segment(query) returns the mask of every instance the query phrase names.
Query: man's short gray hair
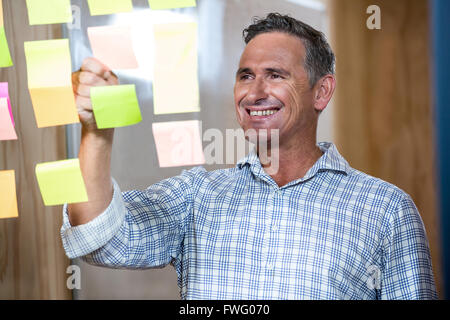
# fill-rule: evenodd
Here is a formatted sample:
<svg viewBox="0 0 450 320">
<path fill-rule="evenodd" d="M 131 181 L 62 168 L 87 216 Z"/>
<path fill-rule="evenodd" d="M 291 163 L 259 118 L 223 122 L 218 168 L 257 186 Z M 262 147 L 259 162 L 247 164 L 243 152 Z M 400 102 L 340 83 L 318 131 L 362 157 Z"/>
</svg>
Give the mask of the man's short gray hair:
<svg viewBox="0 0 450 320">
<path fill-rule="evenodd" d="M 316 84 L 319 79 L 328 74 L 335 74 L 335 56 L 323 33 L 302 22 L 287 15 L 282 15 L 278 13 L 269 13 L 266 18 L 259 18 L 255 17 L 252 25 L 242 31 L 245 43 L 247 44 L 256 36 L 263 33 L 274 32 L 282 32 L 296 36 L 302 40 L 306 50 L 306 54 L 304 67 L 308 75 L 309 82 L 312 88 Z"/>
</svg>

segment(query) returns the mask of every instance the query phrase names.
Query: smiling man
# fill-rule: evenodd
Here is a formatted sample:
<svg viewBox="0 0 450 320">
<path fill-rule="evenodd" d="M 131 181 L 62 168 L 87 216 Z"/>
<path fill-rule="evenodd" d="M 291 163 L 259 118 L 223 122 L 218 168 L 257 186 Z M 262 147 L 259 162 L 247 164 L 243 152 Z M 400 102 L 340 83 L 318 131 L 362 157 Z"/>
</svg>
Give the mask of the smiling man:
<svg viewBox="0 0 450 320">
<path fill-rule="evenodd" d="M 110 175 L 110 169 L 113 129 L 101 130 L 96 128 L 89 96 L 91 86 L 115 84 L 118 80 L 101 63 L 93 59 L 86 59 L 80 71 L 73 75 L 74 88 L 83 128 L 79 158 L 90 202 L 65 206 L 61 234 L 65 250 L 70 258 L 81 257 L 89 263 L 117 268 L 152 268 L 172 264 L 177 272 L 182 299 L 436 299 L 436 293 L 427 238 L 421 218 L 411 198 L 397 187 L 351 168 L 332 143 L 316 143 L 316 133 L 319 114 L 327 106 L 335 88 L 334 55 L 323 34 L 303 23 L 290 17 L 273 13 L 256 21 L 244 31 L 246 45 L 238 67 L 234 92 L 237 117 L 248 138 L 266 141 L 238 163 L 235 168 L 207 172 L 203 167 L 197 167 L 143 189 L 123 192 Z M 275 133 L 279 142 L 272 145 Z M 276 169 L 270 166 L 273 162 L 279 163 Z"/>
</svg>

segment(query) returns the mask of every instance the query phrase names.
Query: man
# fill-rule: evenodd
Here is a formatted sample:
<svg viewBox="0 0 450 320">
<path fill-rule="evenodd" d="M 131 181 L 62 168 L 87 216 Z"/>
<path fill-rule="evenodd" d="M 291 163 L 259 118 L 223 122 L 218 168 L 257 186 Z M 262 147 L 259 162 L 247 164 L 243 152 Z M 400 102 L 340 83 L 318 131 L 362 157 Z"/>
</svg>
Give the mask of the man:
<svg viewBox="0 0 450 320">
<path fill-rule="evenodd" d="M 117 184 L 110 176 L 110 169 L 113 129 L 97 130 L 88 93 L 92 86 L 116 84 L 118 79 L 97 60 L 88 59 L 73 77 L 79 114 L 83 125 L 79 158 L 90 202 L 70 205 L 64 208 L 64 222 L 61 231 L 64 248 L 70 258 L 81 257 L 89 263 L 118 268 L 150 268 L 173 264 L 178 274 L 181 298 L 186 299 L 436 299 L 436 295 L 428 243 L 422 220 L 411 198 L 397 187 L 351 168 L 331 143 L 316 144 L 316 131 L 319 114 L 327 106 L 335 88 L 334 55 L 323 35 L 309 26 L 290 17 L 272 13 L 244 30 L 246 46 L 237 71 L 234 93 L 238 121 L 246 132 L 255 132 L 257 140 L 267 139 L 267 149 L 259 148 L 240 161 L 235 168 L 208 172 L 200 166 L 160 182 L 142 191 L 121 192 Z M 272 148 L 273 135 L 262 136 L 262 132 L 278 132 L 279 144 Z"/>
</svg>

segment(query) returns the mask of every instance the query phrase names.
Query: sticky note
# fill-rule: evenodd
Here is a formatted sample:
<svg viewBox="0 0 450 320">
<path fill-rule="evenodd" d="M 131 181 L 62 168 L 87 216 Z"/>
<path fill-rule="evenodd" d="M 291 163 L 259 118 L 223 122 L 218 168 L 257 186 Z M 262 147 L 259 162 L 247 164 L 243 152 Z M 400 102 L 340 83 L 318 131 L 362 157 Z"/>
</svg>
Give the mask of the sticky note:
<svg viewBox="0 0 450 320">
<path fill-rule="evenodd" d="M 6 82 L 0 82 L 0 98 L 6 98 L 7 100 L 8 108 L 12 124 L 15 126 L 15 124 L 11 106 L 9 94 L 8 89 L 8 83 Z"/>
<path fill-rule="evenodd" d="M 135 85 L 118 85 L 112 86 L 92 87 L 90 92 L 93 110 L 98 129 L 121 127 L 136 124 L 142 120 L 141 114 L 135 88 Z"/>
<path fill-rule="evenodd" d="M 44 127 L 69 124 L 79 122 L 72 86 L 71 77 L 71 61 L 69 43 L 67 39 L 59 39 L 57 40 L 50 40 L 25 42 L 25 53 L 27 65 L 28 81 L 28 85 L 38 128 Z"/>
<path fill-rule="evenodd" d="M 3 5 L 1 0 L 0 3 L 0 26 L 3 27 L 4 25 L 3 10 Z"/>
<path fill-rule="evenodd" d="M 200 122 L 197 120 L 191 120 L 189 121 L 178 121 L 153 123 L 152 128 L 155 141 L 159 164 L 160 167 L 169 167 L 205 164 L 205 161 L 200 134 Z"/>
<path fill-rule="evenodd" d="M 18 210 L 16 193 L 15 174 L 14 170 L 2 170 L 0 173 L 0 219 L 7 218 L 13 218 L 18 217 Z"/>
<path fill-rule="evenodd" d="M 89 9 L 92 16 L 101 15 L 106 15 L 124 12 L 129 12 L 133 10 L 132 0 L 88 0 Z"/>
<path fill-rule="evenodd" d="M 96 58 L 111 69 L 134 69 L 138 68 L 138 63 L 134 54 L 132 38 L 131 27 L 127 26 L 103 26 L 101 27 L 89 27 L 87 31 L 94 57 Z"/>
<path fill-rule="evenodd" d="M 154 104 L 154 114 L 166 114 L 192 112 L 200 112 L 199 101 L 198 68 L 197 57 L 197 23 L 174 23 L 172 24 L 160 24 L 154 25 L 155 47 L 154 78 L 153 84 Z"/>
<path fill-rule="evenodd" d="M 44 203 L 47 206 L 58 205 L 66 203 L 75 203 L 88 201 L 88 198 L 83 178 L 80 167 L 79 159 L 70 159 L 68 160 L 64 160 L 37 164 L 35 170 L 38 183 Z"/>
<path fill-rule="evenodd" d="M 13 66 L 13 64 L 10 53 L 8 43 L 6 37 L 5 31 L 3 26 L 0 26 L 0 68 Z"/>
<path fill-rule="evenodd" d="M 3 67 L 9 67 L 13 65 L 13 63 L 11 57 L 4 27 L 3 12 L 2 0 L 1 2 L 0 0 L 0 68 Z"/>
<path fill-rule="evenodd" d="M 72 13 L 71 4 L 70 0 L 26 0 L 26 5 L 27 5 L 29 21 L 30 25 L 52 24 L 61 23 L 65 23 L 72 22 Z"/>
<path fill-rule="evenodd" d="M 149 4 L 151 9 L 155 10 L 166 9 L 178 8 L 191 7 L 195 7 L 196 5 L 196 1 L 194 0 L 149 0 Z"/>
<path fill-rule="evenodd" d="M 0 140 L 13 140 L 17 139 L 17 136 L 12 121 L 8 107 L 7 99 L 5 98 L 0 98 Z"/>
</svg>

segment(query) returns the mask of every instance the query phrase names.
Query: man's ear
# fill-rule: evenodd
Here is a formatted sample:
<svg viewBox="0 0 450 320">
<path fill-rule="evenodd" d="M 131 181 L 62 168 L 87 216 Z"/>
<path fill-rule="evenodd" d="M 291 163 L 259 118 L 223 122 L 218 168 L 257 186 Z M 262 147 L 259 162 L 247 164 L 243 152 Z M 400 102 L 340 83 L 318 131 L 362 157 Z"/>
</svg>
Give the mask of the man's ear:
<svg viewBox="0 0 450 320">
<path fill-rule="evenodd" d="M 320 112 L 324 110 L 328 104 L 331 99 L 335 89 L 336 84 L 336 80 L 334 75 L 328 74 L 320 79 L 316 84 L 314 88 L 314 106 L 315 110 Z"/>
</svg>

